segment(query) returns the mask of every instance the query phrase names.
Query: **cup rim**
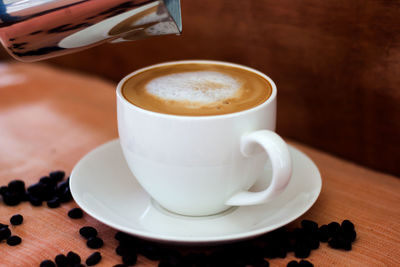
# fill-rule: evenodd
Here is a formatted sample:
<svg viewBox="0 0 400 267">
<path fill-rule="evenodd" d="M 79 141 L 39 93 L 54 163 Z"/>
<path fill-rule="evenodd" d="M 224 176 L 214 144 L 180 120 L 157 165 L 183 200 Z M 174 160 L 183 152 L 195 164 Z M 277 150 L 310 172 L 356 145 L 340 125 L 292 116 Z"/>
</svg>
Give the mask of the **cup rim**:
<svg viewBox="0 0 400 267">
<path fill-rule="evenodd" d="M 245 66 L 240 64 L 222 61 L 212 60 L 179 60 L 175 61 L 171 61 L 155 64 L 145 67 L 139 69 L 125 76 L 118 84 L 116 90 L 117 100 L 125 104 L 128 108 L 145 114 L 164 118 L 177 119 L 188 120 L 186 119 L 194 120 L 217 119 L 224 119 L 234 117 L 242 116 L 246 114 L 256 112 L 275 100 L 277 93 L 277 89 L 275 84 L 271 78 L 265 74 L 253 68 Z M 122 87 L 125 82 L 130 78 L 144 71 L 162 66 L 181 64 L 193 64 L 191 63 L 200 64 L 214 64 L 221 65 L 230 66 L 238 68 L 255 73 L 268 81 L 271 86 L 272 91 L 270 96 L 262 103 L 254 107 L 244 110 L 231 113 L 215 115 L 201 115 L 197 116 L 169 114 L 152 111 L 141 108 L 133 104 L 126 99 L 122 94 Z"/>
</svg>

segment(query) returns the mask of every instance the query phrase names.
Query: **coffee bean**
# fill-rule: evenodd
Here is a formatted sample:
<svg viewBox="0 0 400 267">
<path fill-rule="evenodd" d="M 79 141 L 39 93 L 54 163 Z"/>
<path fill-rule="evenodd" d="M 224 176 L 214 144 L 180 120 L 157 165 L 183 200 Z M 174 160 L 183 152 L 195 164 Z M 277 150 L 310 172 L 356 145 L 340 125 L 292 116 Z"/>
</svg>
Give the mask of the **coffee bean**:
<svg viewBox="0 0 400 267">
<path fill-rule="evenodd" d="M 269 262 L 263 259 L 262 259 L 258 261 L 257 261 L 252 264 L 253 267 L 269 267 Z"/>
<path fill-rule="evenodd" d="M 66 256 L 62 254 L 60 254 L 55 257 L 55 262 L 57 265 L 57 267 L 67 267 L 68 265 L 68 260 Z"/>
<path fill-rule="evenodd" d="M 49 177 L 48 176 L 44 176 L 43 178 L 42 176 L 39 180 L 40 183 L 52 186 L 55 186 L 57 182 Z"/>
<path fill-rule="evenodd" d="M 299 245 L 297 245 L 294 252 L 295 252 L 295 256 L 298 258 L 306 258 L 310 255 L 311 249 L 307 246 L 303 244 Z"/>
<path fill-rule="evenodd" d="M 49 173 L 49 177 L 52 179 L 53 179 L 58 182 L 59 181 L 61 181 L 65 176 L 65 172 L 61 170 L 57 170 L 59 171 L 54 171 Z"/>
<path fill-rule="evenodd" d="M 122 256 L 122 260 L 124 264 L 128 266 L 135 265 L 137 261 L 137 256 L 136 254 L 132 254 L 132 255 L 129 254 L 127 255 Z"/>
<path fill-rule="evenodd" d="M 70 202 L 68 201 L 72 200 L 72 196 L 69 185 L 68 187 L 65 188 L 64 191 L 61 192 L 58 196 L 61 202 L 63 203 Z"/>
<path fill-rule="evenodd" d="M 52 199 L 47 201 L 47 206 L 50 208 L 57 208 L 61 205 L 60 204 L 59 198 L 56 197 Z"/>
<path fill-rule="evenodd" d="M 342 243 L 340 239 L 337 237 L 332 237 L 330 240 L 329 238 L 328 245 L 331 247 L 335 249 L 340 249 L 342 247 Z"/>
<path fill-rule="evenodd" d="M 29 194 L 28 195 L 28 199 L 31 205 L 34 206 L 41 206 L 42 204 L 42 200 L 39 198 L 37 198 Z"/>
<path fill-rule="evenodd" d="M 143 245 L 139 247 L 139 253 L 146 257 L 147 258 L 151 260 L 159 260 L 161 255 L 160 250 L 155 246 L 151 244 L 143 244 Z"/>
<path fill-rule="evenodd" d="M 300 267 L 313 267 L 314 265 L 310 262 L 306 260 L 301 260 L 298 265 Z"/>
<path fill-rule="evenodd" d="M 7 227 L 9 226 L 4 226 L 0 227 L 0 241 L 1 241 L 10 237 L 11 236 L 11 232 L 9 228 Z"/>
<path fill-rule="evenodd" d="M 45 260 L 40 263 L 40 267 L 56 267 L 55 263 L 50 260 Z"/>
<path fill-rule="evenodd" d="M 297 261 L 293 260 L 289 262 L 288 261 L 287 267 L 298 267 L 299 265 L 299 263 Z"/>
<path fill-rule="evenodd" d="M 81 236 L 82 236 L 87 239 L 91 237 L 93 237 L 97 236 L 98 233 L 96 229 L 90 226 L 85 226 L 81 228 L 80 228 L 79 232 Z"/>
<path fill-rule="evenodd" d="M 79 208 L 74 208 L 72 209 L 68 212 L 68 216 L 72 219 L 78 219 L 83 217 L 83 211 Z"/>
<path fill-rule="evenodd" d="M 23 216 L 19 214 L 15 214 L 17 215 L 13 215 L 10 219 L 10 223 L 13 225 L 18 225 L 22 224 L 23 220 Z"/>
<path fill-rule="evenodd" d="M 8 185 L 8 191 L 14 193 L 24 193 L 25 191 L 25 185 L 24 181 L 20 180 L 12 180 L 14 181 L 10 181 Z"/>
<path fill-rule="evenodd" d="M 8 187 L 6 186 L 1 186 L 0 189 L 0 195 L 3 196 L 7 191 L 8 193 Z"/>
<path fill-rule="evenodd" d="M 11 192 L 7 191 L 2 197 L 3 197 L 3 202 L 8 206 L 15 206 L 19 204 L 20 204 L 21 201 L 18 194 L 16 193 Z"/>
<path fill-rule="evenodd" d="M 86 243 L 89 248 L 96 249 L 101 248 L 103 245 L 103 240 L 101 238 L 95 237 L 90 237 L 87 241 L 87 243 Z"/>
<path fill-rule="evenodd" d="M 22 240 L 21 239 L 19 236 L 13 235 L 15 236 L 12 236 L 8 237 L 7 242 L 8 245 L 11 246 L 15 246 L 20 244 Z"/>
<path fill-rule="evenodd" d="M 91 266 L 95 265 L 101 261 L 102 257 L 100 253 L 101 252 L 95 252 L 89 256 L 86 261 L 86 265 Z"/>
<path fill-rule="evenodd" d="M 353 230 L 355 229 L 354 225 L 351 221 L 347 220 L 343 220 L 345 221 L 342 221 L 341 228 L 344 230 Z"/>
<path fill-rule="evenodd" d="M 68 262 L 70 265 L 79 264 L 81 261 L 81 259 L 79 255 L 72 251 L 71 251 L 69 252 L 68 252 L 66 257 L 67 257 Z"/>
<path fill-rule="evenodd" d="M 340 230 L 340 224 L 336 222 L 332 222 L 328 224 L 328 228 L 330 233 L 330 236 L 334 236 L 338 234 Z"/>
<path fill-rule="evenodd" d="M 318 224 L 316 222 L 309 220 L 302 220 L 301 223 L 302 228 L 308 232 L 316 232 L 318 229 Z"/>
<path fill-rule="evenodd" d="M 321 242 L 328 242 L 329 238 L 331 237 L 331 233 L 329 229 L 328 225 L 322 225 L 318 230 L 318 237 Z"/>
</svg>

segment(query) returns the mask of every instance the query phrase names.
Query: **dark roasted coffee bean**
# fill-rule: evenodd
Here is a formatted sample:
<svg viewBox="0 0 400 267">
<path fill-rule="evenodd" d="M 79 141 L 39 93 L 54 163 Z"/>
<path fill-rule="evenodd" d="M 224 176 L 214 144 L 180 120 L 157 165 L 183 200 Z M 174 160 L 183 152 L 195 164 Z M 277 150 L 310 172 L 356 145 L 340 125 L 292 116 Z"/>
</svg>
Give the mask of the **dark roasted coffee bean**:
<svg viewBox="0 0 400 267">
<path fill-rule="evenodd" d="M 332 237 L 330 240 L 329 238 L 328 245 L 331 247 L 335 249 L 340 249 L 342 247 L 342 243 L 341 239 L 338 238 L 340 237 Z"/>
<path fill-rule="evenodd" d="M 71 251 L 67 253 L 67 258 L 69 265 L 79 264 L 81 261 L 81 259 L 79 255 L 72 251 Z"/>
<path fill-rule="evenodd" d="M 95 237 L 90 237 L 87 241 L 87 243 L 86 243 L 89 248 L 96 249 L 101 248 L 103 245 L 103 240 L 101 238 Z"/>
<path fill-rule="evenodd" d="M 55 186 L 56 185 L 56 181 L 47 176 L 43 176 L 45 177 L 41 177 L 39 180 L 40 183 L 52 186 Z"/>
<path fill-rule="evenodd" d="M 306 231 L 309 232 L 316 232 L 318 229 L 318 224 L 316 222 L 309 220 L 302 220 L 301 223 L 302 228 Z"/>
<path fill-rule="evenodd" d="M 295 252 L 295 256 L 298 258 L 307 258 L 310 254 L 311 250 L 308 246 L 304 245 L 296 245 L 294 252 Z"/>
<path fill-rule="evenodd" d="M 86 267 L 84 264 L 80 263 L 78 264 L 76 264 L 71 267 Z"/>
<path fill-rule="evenodd" d="M 322 225 L 318 230 L 318 237 L 321 242 L 328 242 L 328 241 L 331 236 L 331 235 L 328 225 Z"/>
<path fill-rule="evenodd" d="M 151 244 L 143 244 L 138 248 L 139 250 L 138 252 L 147 258 L 151 260 L 159 260 L 161 255 L 161 251 L 155 246 Z"/>
<path fill-rule="evenodd" d="M 70 189 L 70 187 L 66 187 L 63 192 L 58 195 L 59 198 L 62 203 L 65 203 L 70 201 L 71 199 L 72 201 L 72 195 Z"/>
<path fill-rule="evenodd" d="M 45 260 L 40 263 L 40 267 L 56 267 L 55 263 L 50 260 Z"/>
<path fill-rule="evenodd" d="M 68 260 L 66 256 L 62 254 L 60 254 L 55 257 L 55 262 L 57 265 L 57 267 L 67 267 L 68 265 Z"/>
<path fill-rule="evenodd" d="M 8 187 L 8 191 L 14 193 L 21 193 L 25 192 L 25 185 L 24 181 L 20 180 L 14 180 L 10 182 L 9 181 Z"/>
<path fill-rule="evenodd" d="M 61 181 L 65 176 L 65 172 L 61 170 L 57 170 L 59 171 L 54 171 L 49 173 L 49 177 L 52 179 L 53 179 L 57 182 Z"/>
<path fill-rule="evenodd" d="M 91 237 L 93 237 L 97 236 L 98 232 L 97 231 L 94 227 L 89 226 L 85 226 L 81 228 L 80 228 L 79 232 L 81 236 L 82 236 L 87 239 Z"/>
<path fill-rule="evenodd" d="M 86 265 L 91 266 L 95 265 L 101 261 L 102 257 L 100 253 L 101 252 L 95 252 L 89 256 L 86 261 Z"/>
<path fill-rule="evenodd" d="M 352 249 L 352 245 L 351 241 L 347 240 L 344 240 L 342 244 L 342 248 L 347 251 L 350 251 Z"/>
<path fill-rule="evenodd" d="M 122 256 L 122 260 L 125 265 L 130 266 L 135 265 L 137 261 L 137 255 L 135 254 L 129 255 L 131 254 L 127 254 Z"/>
<path fill-rule="evenodd" d="M 346 229 L 341 229 L 340 236 L 342 236 L 344 239 L 349 241 L 352 242 L 356 239 L 356 234 L 355 230 L 349 230 L 351 229 L 344 230 Z"/>
<path fill-rule="evenodd" d="M 252 264 L 253 267 L 269 267 L 269 262 L 263 259 L 262 259 L 258 261 L 257 261 Z"/>
<path fill-rule="evenodd" d="M 355 229 L 354 225 L 351 221 L 347 220 L 344 220 L 341 225 L 341 229 L 344 230 L 350 231 L 348 230 L 353 230 Z"/>
<path fill-rule="evenodd" d="M 287 267 L 298 267 L 299 265 L 299 263 L 297 261 L 293 260 L 289 262 L 288 261 Z"/>
<path fill-rule="evenodd" d="M 11 232 L 9 228 L 7 227 L 9 226 L 2 226 L 0 229 L 0 241 L 1 241 L 10 237 L 11 236 Z"/>
<path fill-rule="evenodd" d="M 40 183 L 36 183 L 31 185 L 27 188 L 28 193 L 33 196 L 36 197 L 40 197 L 38 196 L 42 193 L 44 186 L 45 188 L 45 184 Z"/>
<path fill-rule="evenodd" d="M 298 265 L 300 267 L 313 267 L 314 265 L 310 262 L 306 260 L 301 260 Z"/>
<path fill-rule="evenodd" d="M 39 198 L 37 198 L 29 194 L 28 195 L 28 199 L 31 205 L 34 206 L 41 206 L 42 204 L 42 200 Z"/>
<path fill-rule="evenodd" d="M 6 186 L 1 186 L 0 189 L 0 195 L 3 196 L 7 191 L 8 193 L 8 187 Z"/>
<path fill-rule="evenodd" d="M 68 216 L 73 219 L 78 219 L 83 217 L 83 211 L 79 208 L 75 208 L 71 209 L 68 213 Z"/>
<path fill-rule="evenodd" d="M 22 240 L 21 239 L 19 236 L 13 235 L 15 236 L 11 236 L 7 238 L 7 244 L 10 246 L 15 246 L 20 244 Z"/>
<path fill-rule="evenodd" d="M 63 181 L 59 183 L 58 184 L 56 190 L 57 195 L 61 194 L 68 186 L 69 188 L 69 181 Z"/>
<path fill-rule="evenodd" d="M 20 204 L 21 201 L 18 194 L 17 193 L 7 192 L 3 195 L 3 202 L 8 206 L 15 206 L 19 204 Z"/>
<path fill-rule="evenodd" d="M 336 236 L 340 231 L 340 224 L 336 222 L 332 222 L 328 224 L 329 231 L 331 236 Z"/>
<path fill-rule="evenodd" d="M 23 220 L 23 216 L 19 214 L 15 214 L 17 215 L 13 215 L 10 219 L 10 223 L 13 225 L 18 225 L 22 224 Z"/>
<path fill-rule="evenodd" d="M 120 245 L 116 248 L 116 253 L 117 255 L 122 256 L 126 254 L 136 254 L 137 252 L 137 248 L 134 246 L 129 247 Z"/>
<path fill-rule="evenodd" d="M 47 201 L 47 206 L 50 208 L 58 208 L 60 206 L 60 202 L 58 198 L 56 197 L 52 199 Z"/>
</svg>

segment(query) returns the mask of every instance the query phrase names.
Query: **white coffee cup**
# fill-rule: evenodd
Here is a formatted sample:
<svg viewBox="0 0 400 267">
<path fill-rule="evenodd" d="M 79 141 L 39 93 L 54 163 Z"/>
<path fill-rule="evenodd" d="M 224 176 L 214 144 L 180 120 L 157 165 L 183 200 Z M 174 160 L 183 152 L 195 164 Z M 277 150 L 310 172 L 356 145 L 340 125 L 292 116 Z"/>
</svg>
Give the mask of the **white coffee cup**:
<svg viewBox="0 0 400 267">
<path fill-rule="evenodd" d="M 290 180 L 292 169 L 291 159 L 286 143 L 274 132 L 276 121 L 276 100 L 277 90 L 273 81 L 263 73 L 248 67 L 230 63 L 215 61 L 192 60 L 184 62 L 193 63 L 218 64 L 238 68 L 255 73 L 268 81 L 272 88 L 272 93 L 266 101 L 256 107 L 230 114 L 207 116 L 188 116 L 172 115 L 145 110 L 132 104 L 122 95 L 121 90 L 125 81 L 143 71 L 162 66 L 178 64 L 183 61 L 163 63 L 138 70 L 128 75 L 120 81 L 117 87 L 117 101 L 118 127 L 121 146 L 127 163 L 134 176 L 148 194 L 164 208 L 175 213 L 192 216 L 201 216 L 219 213 L 233 206 L 240 206 L 260 204 L 271 200 L 284 190 Z M 251 192 L 247 191 L 262 175 L 267 159 L 272 163 L 272 177 L 269 187 L 259 192 Z"/>
</svg>

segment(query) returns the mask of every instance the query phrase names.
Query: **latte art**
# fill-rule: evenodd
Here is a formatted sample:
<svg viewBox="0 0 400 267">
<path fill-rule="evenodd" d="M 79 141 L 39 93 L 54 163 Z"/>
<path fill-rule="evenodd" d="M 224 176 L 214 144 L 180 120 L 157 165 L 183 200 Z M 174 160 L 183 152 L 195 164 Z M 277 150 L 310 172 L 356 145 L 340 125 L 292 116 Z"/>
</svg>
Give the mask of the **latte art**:
<svg viewBox="0 0 400 267">
<path fill-rule="evenodd" d="M 241 84 L 233 77 L 218 72 L 208 71 L 200 71 L 196 72 L 189 72 L 172 74 L 156 78 L 150 81 L 146 86 L 146 91 L 150 94 L 165 100 L 171 100 L 181 102 L 191 103 L 192 107 L 197 106 L 201 107 L 201 106 L 220 103 L 220 102 L 234 97 L 239 94 Z"/>
<path fill-rule="evenodd" d="M 182 62 L 178 63 L 156 66 L 143 70 L 135 74 L 126 80 L 122 87 L 122 94 L 129 102 L 138 107 L 151 111 L 168 114 L 190 116 L 196 116 L 219 115 L 237 112 L 252 108 L 263 103 L 268 99 L 272 92 L 272 88 L 268 81 L 256 73 L 242 68 L 228 65 L 209 62 L 199 63 Z"/>
</svg>

